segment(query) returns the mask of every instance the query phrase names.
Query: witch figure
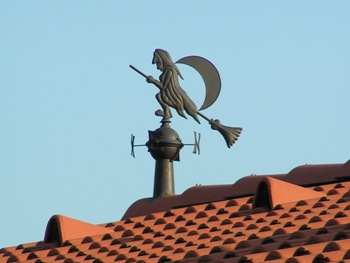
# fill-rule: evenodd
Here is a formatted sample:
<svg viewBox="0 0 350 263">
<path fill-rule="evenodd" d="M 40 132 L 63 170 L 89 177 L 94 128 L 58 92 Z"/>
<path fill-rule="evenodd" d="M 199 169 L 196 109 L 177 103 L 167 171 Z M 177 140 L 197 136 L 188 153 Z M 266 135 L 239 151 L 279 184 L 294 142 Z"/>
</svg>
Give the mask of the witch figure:
<svg viewBox="0 0 350 263">
<path fill-rule="evenodd" d="M 179 81 L 179 77 L 183 78 L 178 68 L 172 60 L 168 52 L 164 50 L 160 49 L 155 49 L 153 57 L 152 64 L 156 64 L 158 70 L 163 71 L 159 77 L 159 81 L 155 79 L 151 76 L 147 76 L 146 80 L 148 83 L 152 83 L 160 89 L 156 96 L 157 101 L 161 104 L 162 110 L 158 110 L 154 113 L 158 116 L 162 116 L 163 118 L 162 122 L 169 122 L 172 115 L 169 107 L 173 108 L 177 111 L 179 115 L 187 119 L 187 118 L 184 112 L 191 116 L 199 123 L 198 115 L 198 111 L 196 106 L 194 102 L 190 99 L 186 92 L 181 88 Z"/>
<path fill-rule="evenodd" d="M 144 77 L 145 77 L 147 82 L 153 84 L 159 88 L 159 93 L 157 93 L 156 98 L 162 108 L 156 111 L 155 114 L 162 117 L 162 121 L 163 125 L 170 123 L 172 116 L 170 109 L 170 107 L 176 110 L 179 115 L 187 119 L 185 112 L 199 123 L 198 115 L 208 122 L 213 130 L 219 131 L 224 138 L 229 149 L 233 145 L 240 135 L 242 128 L 238 127 L 231 127 L 222 125 L 218 119 L 212 119 L 199 112 L 195 104 L 181 87 L 179 81 L 179 77 L 183 79 L 178 68 L 172 60 L 168 52 L 161 49 L 155 49 L 153 56 L 152 64 L 156 64 L 158 70 L 162 72 L 159 77 L 159 80 L 154 79 L 152 76 L 148 76 L 133 66 L 129 66 Z M 217 96 L 209 104 L 209 106 L 216 100 Z"/>
</svg>

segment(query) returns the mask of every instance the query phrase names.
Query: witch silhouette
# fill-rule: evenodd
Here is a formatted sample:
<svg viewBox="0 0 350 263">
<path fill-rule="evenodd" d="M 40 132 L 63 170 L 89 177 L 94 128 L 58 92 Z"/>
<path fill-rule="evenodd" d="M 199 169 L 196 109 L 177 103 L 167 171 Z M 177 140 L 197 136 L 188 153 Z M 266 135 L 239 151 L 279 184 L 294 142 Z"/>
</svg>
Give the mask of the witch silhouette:
<svg viewBox="0 0 350 263">
<path fill-rule="evenodd" d="M 176 110 L 179 115 L 187 119 L 185 112 L 200 124 L 198 117 L 199 116 L 206 120 L 210 124 L 212 129 L 219 131 L 224 138 L 229 149 L 233 145 L 240 135 L 242 128 L 238 127 L 231 127 L 222 125 L 218 119 L 212 119 L 207 117 L 198 110 L 195 103 L 191 100 L 187 94 L 181 87 L 179 81 L 179 76 L 182 80 L 183 78 L 178 68 L 172 60 L 169 53 L 167 51 L 160 49 L 155 49 L 153 56 L 152 64 L 156 64 L 158 70 L 162 72 L 157 80 L 153 77 L 144 73 L 130 64 L 130 67 L 144 77 L 148 83 L 151 83 L 158 87 L 160 91 L 156 94 L 156 98 L 162 108 L 155 112 L 156 115 L 164 118 L 160 121 L 164 124 L 169 124 L 172 117 L 172 114 L 170 110 L 170 107 Z M 209 97 L 209 101 L 205 102 L 201 108 L 204 109 L 208 107 L 216 100 L 218 94 L 217 90 L 214 94 Z M 187 60 L 185 63 L 186 58 L 182 58 L 176 63 L 192 64 Z M 200 57 L 196 57 L 196 60 L 207 61 Z M 193 62 L 194 57 L 186 57 L 188 58 Z"/>
<path fill-rule="evenodd" d="M 171 112 L 169 107 L 174 108 L 181 117 L 187 118 L 184 112 L 191 116 L 199 123 L 200 123 L 197 112 L 198 112 L 197 108 L 195 104 L 189 97 L 185 91 L 181 87 L 179 81 L 179 77 L 183 78 L 178 68 L 172 60 L 169 53 L 167 51 L 160 49 L 155 49 L 153 57 L 152 64 L 156 64 L 158 70 L 163 71 L 159 77 L 159 81 L 155 79 L 151 76 L 147 76 L 146 81 L 153 84 L 158 87 L 160 91 L 156 95 L 156 99 L 160 104 L 163 110 L 158 110 L 154 113 L 158 116 L 163 116 L 163 121 L 168 121 L 172 116 Z"/>
</svg>

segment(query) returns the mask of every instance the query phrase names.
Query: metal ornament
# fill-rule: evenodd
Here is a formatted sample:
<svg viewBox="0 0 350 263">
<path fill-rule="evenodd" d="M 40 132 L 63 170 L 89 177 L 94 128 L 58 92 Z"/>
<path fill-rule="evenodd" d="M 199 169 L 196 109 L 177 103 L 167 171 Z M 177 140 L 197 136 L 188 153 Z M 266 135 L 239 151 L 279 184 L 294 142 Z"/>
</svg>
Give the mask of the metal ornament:
<svg viewBox="0 0 350 263">
<path fill-rule="evenodd" d="M 196 105 L 182 88 L 179 82 L 179 77 L 182 78 L 180 71 L 171 58 L 167 51 L 160 49 L 156 49 L 153 55 L 152 63 L 156 64 L 157 68 L 161 73 L 158 80 L 151 76 L 145 74 L 134 66 L 129 66 L 144 77 L 148 83 L 153 84 L 160 89 L 156 96 L 161 108 L 154 113 L 162 118 L 161 125 L 158 129 L 149 132 L 149 139 L 146 144 L 151 155 L 155 160 L 154 189 L 153 194 L 153 198 L 160 198 L 173 195 L 175 194 L 174 177 L 174 161 L 180 161 L 180 150 L 186 145 L 194 145 L 193 152 L 200 154 L 200 147 L 199 147 L 201 136 L 195 132 L 195 144 L 183 144 L 177 132 L 170 127 L 172 115 L 170 108 L 174 108 L 180 116 L 187 118 L 186 114 L 192 117 L 196 122 L 200 123 L 199 116 L 208 121 L 212 129 L 217 130 L 221 133 L 225 140 L 228 147 L 232 146 L 238 138 L 243 128 L 223 126 L 219 120 L 210 119 L 199 111 L 210 107 L 215 102 L 219 95 L 221 87 L 221 82 L 219 73 L 213 64 L 204 58 L 196 56 L 191 56 L 180 59 L 176 62 L 190 66 L 197 70 L 204 80 L 206 91 L 205 99 L 200 109 L 198 110 Z M 135 137 L 131 134 L 131 155 L 135 158 L 134 147 L 143 145 L 134 145 Z"/>
<path fill-rule="evenodd" d="M 162 118 L 163 127 L 169 124 L 172 117 L 171 108 L 175 109 L 180 116 L 187 119 L 186 113 L 191 116 L 194 120 L 200 124 L 199 116 L 206 120 L 210 124 L 212 129 L 219 131 L 224 138 L 229 149 L 236 141 L 240 135 L 242 128 L 238 127 L 231 127 L 222 125 L 218 119 L 212 119 L 207 117 L 199 111 L 209 107 L 215 102 L 219 95 L 221 88 L 221 81 L 219 73 L 213 64 L 206 59 L 198 56 L 190 56 L 179 59 L 177 63 L 189 65 L 199 72 L 204 81 L 206 90 L 206 96 L 203 104 L 199 110 L 198 110 L 196 105 L 189 97 L 180 85 L 178 77 L 183 78 L 178 68 L 171 58 L 169 53 L 167 51 L 160 49 L 155 49 L 153 56 L 152 64 L 155 64 L 158 70 L 162 72 L 157 81 L 154 77 L 145 74 L 134 66 L 130 65 L 130 67 L 144 77 L 148 83 L 154 84 L 155 86 L 159 88 L 159 93 L 157 93 L 156 98 L 162 109 L 158 110 L 154 113 Z"/>
</svg>

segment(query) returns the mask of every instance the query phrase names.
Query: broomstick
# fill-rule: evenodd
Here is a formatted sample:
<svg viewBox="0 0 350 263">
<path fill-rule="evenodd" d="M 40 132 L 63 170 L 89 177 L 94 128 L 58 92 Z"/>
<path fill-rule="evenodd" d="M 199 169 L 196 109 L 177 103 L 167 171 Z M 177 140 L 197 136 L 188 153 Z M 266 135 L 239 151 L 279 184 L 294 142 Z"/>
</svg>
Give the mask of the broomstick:
<svg viewBox="0 0 350 263">
<path fill-rule="evenodd" d="M 211 126 L 212 129 L 215 130 L 219 131 L 220 133 L 224 138 L 229 149 L 233 144 L 234 144 L 240 135 L 242 128 L 238 127 L 231 127 L 222 125 L 218 119 L 212 120 L 214 119 L 210 119 L 200 112 L 198 110 L 196 113 L 200 116 L 207 121 L 208 121 Z M 130 68 L 131 68 L 144 77 L 144 78 L 149 79 L 149 77 L 141 71 L 135 67 L 131 65 L 130 64 Z"/>
</svg>

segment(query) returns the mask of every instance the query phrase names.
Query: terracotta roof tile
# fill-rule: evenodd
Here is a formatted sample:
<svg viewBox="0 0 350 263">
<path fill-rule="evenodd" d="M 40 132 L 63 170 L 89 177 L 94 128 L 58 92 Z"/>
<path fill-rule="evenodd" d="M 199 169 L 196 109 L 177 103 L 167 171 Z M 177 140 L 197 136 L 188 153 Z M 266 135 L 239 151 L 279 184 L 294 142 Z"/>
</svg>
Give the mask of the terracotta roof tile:
<svg viewBox="0 0 350 263">
<path fill-rule="evenodd" d="M 60 215 L 54 215 L 48 222 L 44 239 L 44 242 L 47 243 L 57 242 L 61 245 L 67 240 L 71 240 L 88 236 L 89 235 L 93 235 L 106 234 L 112 231 L 105 228 L 67 217 Z"/>
<path fill-rule="evenodd" d="M 0 249 L 0 262 L 94 262 L 220 262 L 335 262 L 350 261 L 350 252 L 349 248 L 350 236 L 350 162 L 338 165 L 308 165 L 297 167 L 286 175 L 249 176 L 241 179 L 232 185 L 200 187 L 190 188 L 181 195 L 157 199 L 143 199 L 133 204 L 126 213 L 122 220 L 99 225 L 95 225 L 59 215 L 53 216 L 49 221 L 43 242 L 23 244 L 19 246 Z"/>
</svg>

